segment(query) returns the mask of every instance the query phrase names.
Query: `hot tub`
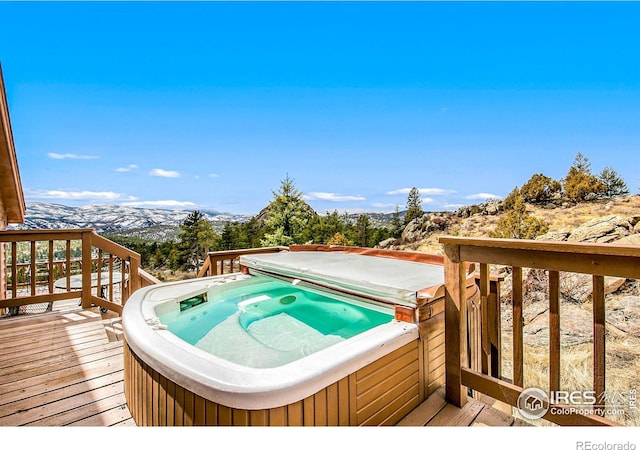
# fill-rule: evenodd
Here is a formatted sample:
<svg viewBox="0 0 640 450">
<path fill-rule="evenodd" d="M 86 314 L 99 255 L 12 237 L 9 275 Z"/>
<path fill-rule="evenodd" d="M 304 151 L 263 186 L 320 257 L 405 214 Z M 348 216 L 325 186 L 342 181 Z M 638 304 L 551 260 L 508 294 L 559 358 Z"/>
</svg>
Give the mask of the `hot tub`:
<svg viewBox="0 0 640 450">
<path fill-rule="evenodd" d="M 244 272 L 152 286 L 139 290 L 128 301 L 122 314 L 125 339 L 125 395 L 135 421 L 140 425 L 340 425 L 392 424 L 397 422 L 442 383 L 444 353 L 442 319 L 437 306 L 442 300 L 443 269 L 438 265 L 341 252 L 283 252 L 275 254 L 243 256 L 240 260 Z M 421 312 L 426 306 L 429 312 L 427 317 Z"/>
</svg>

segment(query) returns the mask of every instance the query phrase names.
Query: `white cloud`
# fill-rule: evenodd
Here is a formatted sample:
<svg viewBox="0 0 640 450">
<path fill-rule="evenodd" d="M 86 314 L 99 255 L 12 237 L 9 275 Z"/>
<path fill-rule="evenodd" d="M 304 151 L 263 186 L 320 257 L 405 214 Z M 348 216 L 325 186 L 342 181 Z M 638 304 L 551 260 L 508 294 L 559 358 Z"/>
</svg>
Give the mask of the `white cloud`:
<svg viewBox="0 0 640 450">
<path fill-rule="evenodd" d="M 467 205 L 461 204 L 446 204 L 442 206 L 446 209 L 458 209 Z"/>
<path fill-rule="evenodd" d="M 160 200 L 156 201 L 138 201 L 126 202 L 122 203 L 123 206 L 140 207 L 148 206 L 151 207 L 173 207 L 178 208 L 189 207 L 193 207 L 197 206 L 195 203 L 187 201 L 167 200 Z"/>
<path fill-rule="evenodd" d="M 307 195 L 304 195 L 305 200 L 320 200 L 340 202 L 347 201 L 359 201 L 366 200 L 366 198 L 362 196 L 358 195 L 353 196 L 347 195 L 341 195 L 333 193 L 319 192 L 312 192 Z"/>
<path fill-rule="evenodd" d="M 85 160 L 92 159 L 97 159 L 101 158 L 98 156 L 84 155 L 80 155 L 68 153 L 63 154 L 50 152 L 49 154 L 48 152 L 48 157 L 54 159 L 81 159 Z"/>
<path fill-rule="evenodd" d="M 434 199 L 430 198 L 423 198 L 422 201 L 423 204 L 429 204 L 434 202 Z"/>
<path fill-rule="evenodd" d="M 136 197 L 120 193 L 108 191 L 67 190 L 28 190 L 24 192 L 28 197 L 42 199 L 76 200 L 94 200 L 107 201 L 130 200 L 136 200 Z"/>
<path fill-rule="evenodd" d="M 400 207 L 401 206 L 393 203 L 383 203 L 375 202 L 371 204 L 373 205 L 372 206 L 376 208 L 390 208 L 395 209 L 396 206 Z"/>
<path fill-rule="evenodd" d="M 211 178 L 219 178 L 220 176 L 220 175 L 216 173 L 212 173 L 208 175 Z"/>
<path fill-rule="evenodd" d="M 150 170 L 149 175 L 154 176 L 168 178 L 178 178 L 181 176 L 179 172 L 175 171 L 165 170 L 155 168 L 157 169 Z"/>
<path fill-rule="evenodd" d="M 485 200 L 496 199 L 500 198 L 499 196 L 489 193 L 479 193 L 471 195 L 465 197 L 466 199 L 473 200 Z"/>
<path fill-rule="evenodd" d="M 121 167 L 114 170 L 117 172 L 122 172 L 122 173 L 126 172 L 130 172 L 133 170 L 138 168 L 139 167 L 135 164 L 130 164 L 130 165 L 126 167 Z"/>
<path fill-rule="evenodd" d="M 455 191 L 438 188 L 418 188 L 421 195 L 444 195 L 457 193 Z M 408 195 L 412 188 L 402 188 L 396 190 L 388 191 L 386 195 Z"/>
</svg>

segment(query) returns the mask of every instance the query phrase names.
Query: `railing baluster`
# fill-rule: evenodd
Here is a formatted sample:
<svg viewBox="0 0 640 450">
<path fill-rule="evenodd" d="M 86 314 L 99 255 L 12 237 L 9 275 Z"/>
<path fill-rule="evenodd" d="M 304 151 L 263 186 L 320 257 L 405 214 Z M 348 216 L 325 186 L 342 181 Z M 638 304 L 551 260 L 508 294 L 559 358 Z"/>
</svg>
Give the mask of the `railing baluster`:
<svg viewBox="0 0 640 450">
<path fill-rule="evenodd" d="M 30 292 L 32 296 L 37 294 L 36 289 L 36 277 L 37 273 L 36 258 L 37 258 L 36 251 L 36 241 L 31 241 L 30 264 L 31 277 L 30 278 L 30 287 L 31 291 Z"/>
<path fill-rule="evenodd" d="M 604 406 L 605 402 L 605 355 L 606 351 L 605 346 L 605 307 L 604 276 L 593 275 L 593 343 L 594 347 L 593 370 L 593 389 L 595 393 L 597 401 L 597 405 Z M 604 416 L 604 409 L 599 409 L 598 413 Z"/>
<path fill-rule="evenodd" d="M 12 265 L 11 269 L 12 277 L 12 298 L 17 298 L 18 294 L 18 286 L 17 253 L 17 243 L 12 241 L 11 249 Z"/>
<path fill-rule="evenodd" d="M 489 335 L 489 304 L 488 306 L 490 292 L 489 291 L 489 268 L 488 264 L 482 263 L 480 266 L 480 297 L 481 319 L 481 369 L 483 374 L 489 374 L 490 368 L 490 363 L 491 345 Z"/>
<path fill-rule="evenodd" d="M 502 363 L 501 359 L 502 355 L 501 319 L 500 296 L 500 278 L 493 281 L 489 280 L 489 295 L 488 300 L 489 310 L 488 314 L 489 320 L 489 337 L 491 346 L 490 361 L 490 375 L 496 378 L 502 378 Z"/>
<path fill-rule="evenodd" d="M 108 266 L 109 280 L 108 284 L 109 294 L 109 301 L 113 303 L 113 271 L 114 259 L 113 254 L 110 253 L 109 256 Z"/>
<path fill-rule="evenodd" d="M 560 311 L 559 278 L 559 272 L 555 271 L 549 271 L 549 387 L 550 391 L 560 391 Z"/>
<path fill-rule="evenodd" d="M 49 239 L 49 247 L 48 258 L 49 262 L 48 267 L 48 279 L 49 293 L 53 293 L 54 289 L 54 241 Z"/>
<path fill-rule="evenodd" d="M 512 283 L 513 295 L 512 299 L 513 315 L 513 367 L 513 384 L 523 388 L 524 380 L 523 370 L 524 366 L 523 361 L 524 360 L 523 353 L 524 349 L 523 336 L 523 308 L 522 267 L 512 267 Z"/>
<path fill-rule="evenodd" d="M 66 262 L 66 290 L 68 293 L 71 289 L 70 287 L 71 283 L 70 281 L 71 273 L 71 242 L 70 240 L 66 240 L 66 256 L 65 254 Z"/>
<path fill-rule="evenodd" d="M 103 269 L 102 267 L 103 261 L 103 253 L 102 249 L 98 249 L 97 268 L 97 289 L 96 294 L 97 296 L 101 296 L 102 288 L 102 281 L 101 277 Z"/>
</svg>

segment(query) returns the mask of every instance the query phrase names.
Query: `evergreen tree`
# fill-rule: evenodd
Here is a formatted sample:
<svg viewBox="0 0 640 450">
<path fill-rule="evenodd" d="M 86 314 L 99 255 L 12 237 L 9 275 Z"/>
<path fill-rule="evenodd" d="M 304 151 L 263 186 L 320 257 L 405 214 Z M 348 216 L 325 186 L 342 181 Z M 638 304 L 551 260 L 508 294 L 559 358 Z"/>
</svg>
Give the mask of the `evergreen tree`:
<svg viewBox="0 0 640 450">
<path fill-rule="evenodd" d="M 236 249 L 240 248 L 237 237 L 237 235 L 231 222 L 227 222 L 223 227 L 220 237 L 219 244 L 219 250 L 227 250 Z"/>
<path fill-rule="evenodd" d="M 364 214 L 359 214 L 356 224 L 357 234 L 356 245 L 363 247 L 367 247 L 370 246 L 371 228 L 370 220 L 368 216 Z"/>
<path fill-rule="evenodd" d="M 200 211 L 196 210 L 187 216 L 180 226 L 181 231 L 178 236 L 179 241 L 177 247 L 177 253 L 173 255 L 173 265 L 188 270 L 193 270 L 198 271 L 202 262 L 213 245 L 215 240 L 215 234 L 211 224 Z"/>
<path fill-rule="evenodd" d="M 520 193 L 520 189 L 516 186 L 507 196 L 503 201 L 503 207 L 505 211 L 512 210 L 514 206 L 516 198 L 521 195 Z"/>
<path fill-rule="evenodd" d="M 626 183 L 618 174 L 613 168 L 609 167 L 605 167 L 599 176 L 599 179 L 604 186 L 604 195 L 609 198 L 614 196 L 621 195 L 626 195 L 630 192 Z"/>
<path fill-rule="evenodd" d="M 280 190 L 273 193 L 274 198 L 267 207 L 267 211 L 268 217 L 265 222 L 266 233 L 260 243 L 264 246 L 272 246 L 298 244 L 303 243 L 303 232 L 309 221 L 315 214 L 312 208 L 304 201 L 302 193 L 295 187 L 294 180 L 288 176 L 281 183 Z"/>
<path fill-rule="evenodd" d="M 405 217 L 405 224 L 407 224 L 416 218 L 421 217 L 424 213 L 422 206 L 422 201 L 419 189 L 414 186 L 410 191 L 408 195 L 406 206 L 407 206 L 407 211 Z"/>
<path fill-rule="evenodd" d="M 605 190 L 604 184 L 595 176 L 590 172 L 590 164 L 587 158 L 580 153 L 578 153 L 564 180 L 564 189 L 566 198 L 576 202 L 588 200 L 591 197 L 596 197 L 604 194 Z"/>
<path fill-rule="evenodd" d="M 522 195 L 515 195 L 512 209 L 508 211 L 506 215 L 500 218 L 496 227 L 490 234 L 491 237 L 500 238 L 523 239 L 533 239 L 539 235 L 543 234 L 548 230 L 548 226 L 540 219 L 533 216 L 527 211 L 526 204 Z"/>
<path fill-rule="evenodd" d="M 391 233 L 392 237 L 396 238 L 396 239 L 400 237 L 404 229 L 404 225 L 400 217 L 399 208 L 397 204 L 394 213 L 392 217 L 391 226 Z"/>
</svg>

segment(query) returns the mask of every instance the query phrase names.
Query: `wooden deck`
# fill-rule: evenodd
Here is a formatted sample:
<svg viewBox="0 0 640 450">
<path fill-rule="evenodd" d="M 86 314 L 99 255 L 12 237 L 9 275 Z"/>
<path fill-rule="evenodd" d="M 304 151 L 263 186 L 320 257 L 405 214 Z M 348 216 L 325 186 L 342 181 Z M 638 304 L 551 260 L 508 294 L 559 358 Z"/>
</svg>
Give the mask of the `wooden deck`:
<svg viewBox="0 0 640 450">
<path fill-rule="evenodd" d="M 77 300 L 56 303 L 53 312 L 0 319 L 0 426 L 64 426 L 68 425 L 87 426 L 136 426 L 127 407 L 123 391 L 123 360 L 122 333 L 120 317 L 113 313 L 100 314 L 97 307 L 82 311 L 77 305 Z M 446 403 L 443 392 L 439 389 L 400 422 L 397 426 L 521 426 L 527 424 L 482 401 L 470 399 L 462 409 Z"/>
<path fill-rule="evenodd" d="M 487 402 L 469 398 L 464 407 L 460 408 L 447 403 L 444 398 L 444 389 L 440 388 L 398 423 L 397 426 L 428 427 L 437 426 L 488 427 L 532 426 L 530 424 L 519 419 L 504 411 L 511 409 L 505 405 L 501 408 L 490 399 L 487 398 Z M 494 403 L 496 407 L 490 405 Z"/>
<path fill-rule="evenodd" d="M 135 425 L 127 408 L 123 391 L 123 353 L 119 318 L 114 313 L 100 314 L 97 307 L 81 311 L 77 305 L 77 300 L 56 302 L 54 312 L 0 319 L 0 426 L 64 426 L 68 425 L 91 426 L 112 426 Z"/>
</svg>

